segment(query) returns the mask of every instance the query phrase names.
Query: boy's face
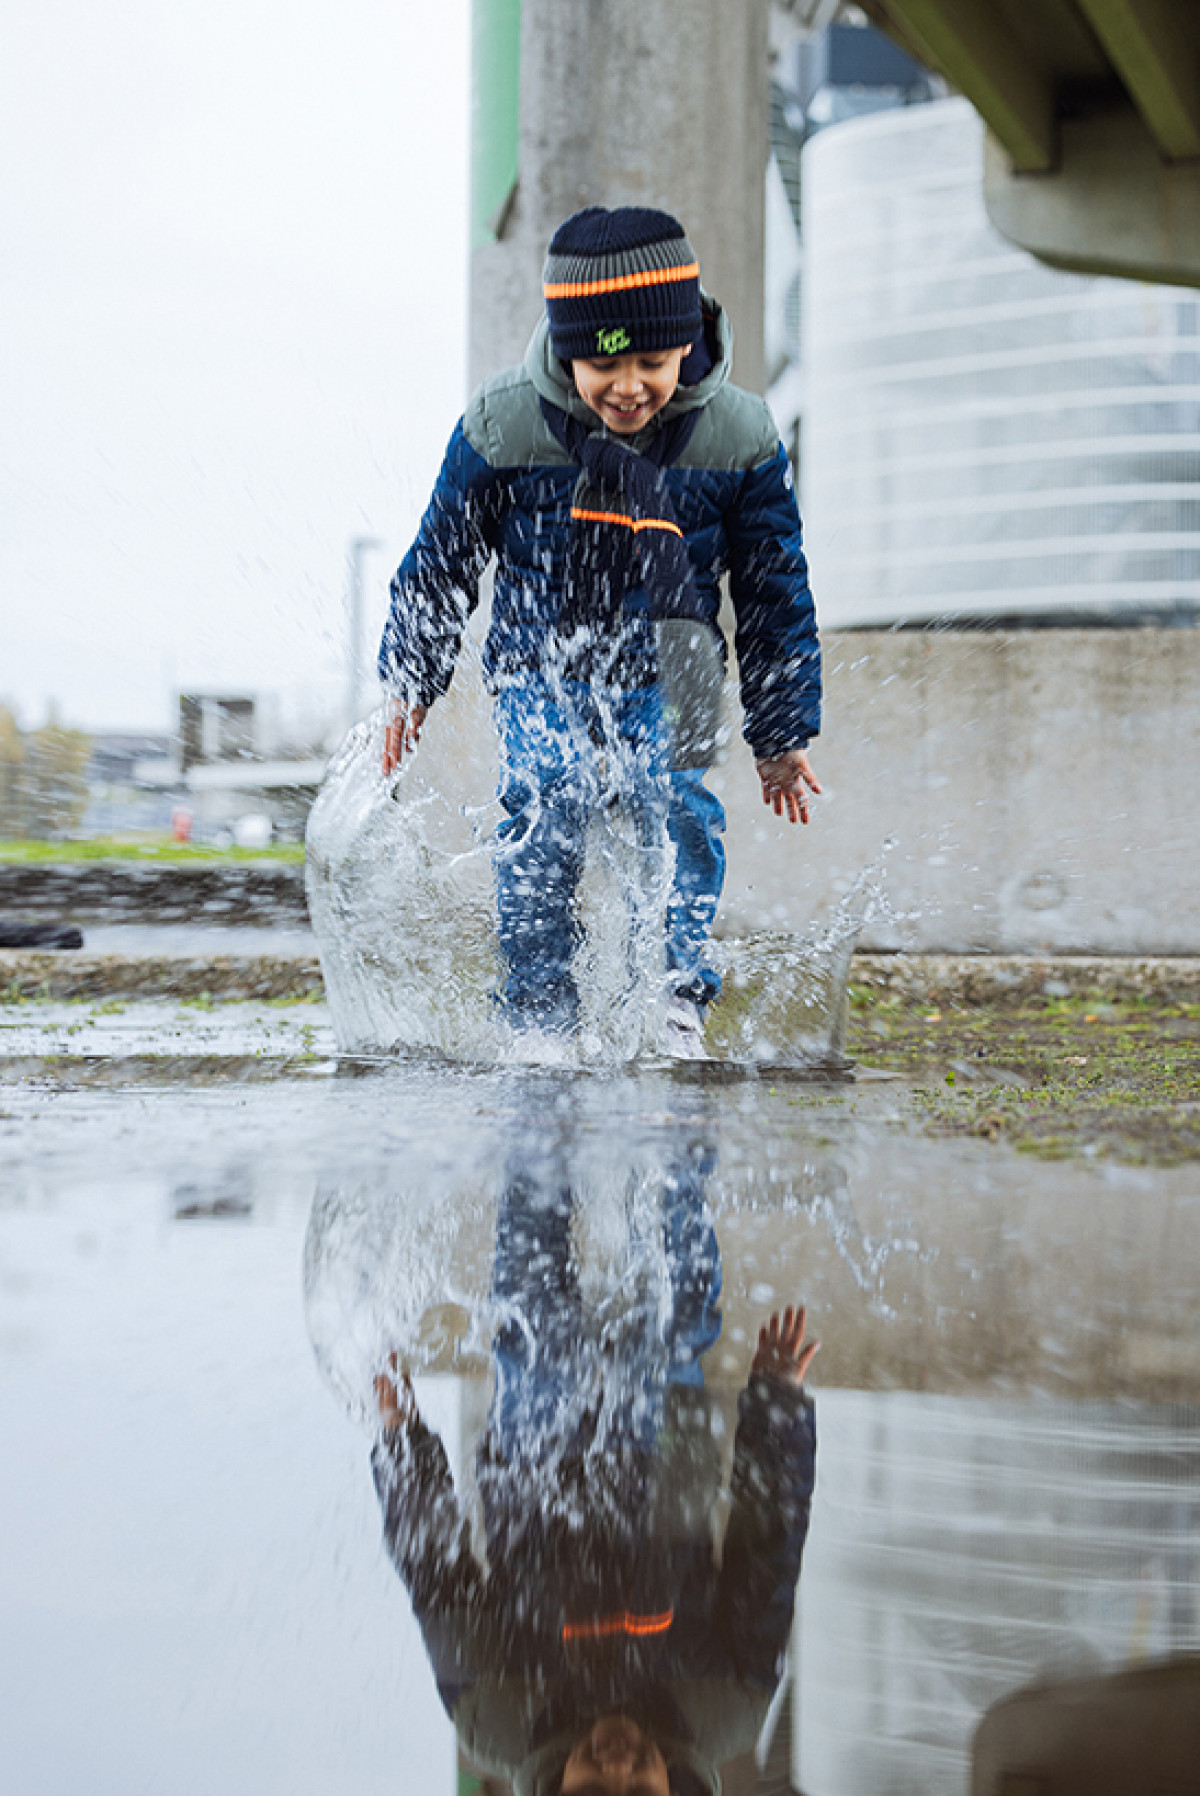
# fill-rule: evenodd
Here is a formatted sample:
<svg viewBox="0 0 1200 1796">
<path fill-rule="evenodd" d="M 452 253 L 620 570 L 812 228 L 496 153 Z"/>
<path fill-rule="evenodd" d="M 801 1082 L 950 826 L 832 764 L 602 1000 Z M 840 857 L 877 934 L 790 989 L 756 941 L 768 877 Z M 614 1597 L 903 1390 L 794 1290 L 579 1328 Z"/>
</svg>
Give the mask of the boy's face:
<svg viewBox="0 0 1200 1796">
<path fill-rule="evenodd" d="M 691 346 L 687 345 L 662 351 L 626 353 L 608 357 L 575 359 L 571 365 L 576 388 L 585 404 L 597 414 L 609 429 L 618 434 L 637 434 L 669 402 L 679 383 L 681 365 Z"/>
<path fill-rule="evenodd" d="M 670 1785 L 668 1768 L 657 1746 L 630 1717 L 615 1714 L 602 1717 L 574 1748 L 564 1770 L 561 1787 L 562 1796 L 669 1796 Z"/>
</svg>

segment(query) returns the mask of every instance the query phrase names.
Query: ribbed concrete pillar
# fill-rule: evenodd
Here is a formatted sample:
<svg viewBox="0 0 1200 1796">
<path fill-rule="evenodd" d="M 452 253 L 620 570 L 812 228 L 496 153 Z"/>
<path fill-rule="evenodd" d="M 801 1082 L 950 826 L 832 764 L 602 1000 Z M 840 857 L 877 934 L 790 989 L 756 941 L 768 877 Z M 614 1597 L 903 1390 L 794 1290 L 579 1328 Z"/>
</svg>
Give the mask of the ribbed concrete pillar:
<svg viewBox="0 0 1200 1796">
<path fill-rule="evenodd" d="M 471 257 L 471 383 L 519 360 L 542 307 L 540 272 L 548 238 L 563 218 L 586 204 L 662 206 L 680 216 L 699 255 L 703 285 L 729 310 L 736 334 L 735 379 L 761 391 L 763 372 L 764 189 L 768 122 L 767 0 L 476 0 L 474 237 Z"/>
</svg>

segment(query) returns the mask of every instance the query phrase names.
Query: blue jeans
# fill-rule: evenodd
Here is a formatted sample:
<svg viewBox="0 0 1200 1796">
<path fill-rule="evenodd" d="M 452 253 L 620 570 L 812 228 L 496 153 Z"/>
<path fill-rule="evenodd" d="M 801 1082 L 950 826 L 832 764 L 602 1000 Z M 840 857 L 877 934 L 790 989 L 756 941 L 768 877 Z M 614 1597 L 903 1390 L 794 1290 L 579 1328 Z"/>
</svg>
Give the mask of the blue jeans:
<svg viewBox="0 0 1200 1796">
<path fill-rule="evenodd" d="M 608 805 L 622 804 L 632 831 L 632 849 L 648 887 L 668 838 L 675 848 L 674 882 L 667 913 L 666 960 L 677 988 L 704 1004 L 718 993 L 721 981 L 706 959 L 708 937 L 723 881 L 725 852 L 717 837 L 725 822 L 722 807 L 703 785 L 701 772 L 670 773 L 660 692 L 656 686 L 627 693 L 606 692 L 578 682 L 530 682 L 503 688 L 495 700 L 502 755 L 500 800 L 507 815 L 496 832 L 495 868 L 499 941 L 505 967 L 503 998 L 510 1015 L 554 1029 L 569 1029 L 577 1022 L 579 1002 L 571 968 L 580 939 L 574 900 L 584 864 L 589 820 Z"/>
<path fill-rule="evenodd" d="M 719 995 L 722 981 L 708 958 L 709 937 L 724 882 L 726 859 L 721 835 L 726 821 L 722 803 L 704 786 L 704 769 L 672 771 L 669 777 L 668 831 L 675 850 L 673 889 L 667 916 L 667 962 L 675 977 L 675 989 L 704 1007 Z"/>
<path fill-rule="evenodd" d="M 522 1164 L 510 1164 L 498 1212 L 492 1294 L 506 1310 L 493 1339 L 495 1382 L 488 1427 L 490 1442 L 507 1464 L 535 1464 L 578 1445 L 580 1434 L 594 1425 L 608 1435 L 652 1449 L 661 1425 L 664 1397 L 669 1386 L 704 1387 L 701 1357 L 720 1336 L 722 1274 L 718 1242 L 705 1199 L 705 1185 L 716 1159 L 710 1149 L 698 1148 L 665 1169 L 654 1225 L 659 1239 L 631 1236 L 627 1273 L 641 1293 L 621 1321 L 617 1337 L 604 1349 L 586 1332 L 571 1239 L 571 1219 L 576 1199 L 564 1176 L 525 1157 Z"/>
</svg>

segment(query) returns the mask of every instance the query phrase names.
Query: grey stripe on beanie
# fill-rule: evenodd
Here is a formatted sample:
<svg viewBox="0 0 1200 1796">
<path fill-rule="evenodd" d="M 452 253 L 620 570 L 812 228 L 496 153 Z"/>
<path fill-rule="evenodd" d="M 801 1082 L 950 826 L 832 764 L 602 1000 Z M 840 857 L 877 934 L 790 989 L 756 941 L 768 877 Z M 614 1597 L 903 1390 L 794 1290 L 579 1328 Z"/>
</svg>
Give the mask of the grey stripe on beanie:
<svg viewBox="0 0 1200 1796">
<path fill-rule="evenodd" d="M 651 273 L 666 269 L 697 265 L 694 251 L 687 237 L 647 244 L 602 255 L 585 255 L 577 253 L 548 254 L 543 273 L 544 286 L 553 287 L 562 284 L 591 284 L 643 273 Z"/>
</svg>

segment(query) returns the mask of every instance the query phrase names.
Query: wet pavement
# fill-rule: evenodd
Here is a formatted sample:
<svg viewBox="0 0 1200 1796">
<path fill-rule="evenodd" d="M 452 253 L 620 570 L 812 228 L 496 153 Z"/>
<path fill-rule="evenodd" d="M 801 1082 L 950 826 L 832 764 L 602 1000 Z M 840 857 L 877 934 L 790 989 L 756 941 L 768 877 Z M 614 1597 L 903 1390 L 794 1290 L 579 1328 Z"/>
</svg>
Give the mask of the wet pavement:
<svg viewBox="0 0 1200 1796">
<path fill-rule="evenodd" d="M 802 1298 L 823 1348 L 806 1382 L 816 1406 L 817 1477 L 791 1641 L 792 1743 L 774 1742 L 806 1796 L 966 1791 L 971 1732 L 988 1705 L 1031 1680 L 1200 1649 L 1197 1527 L 1200 1187 L 1194 1166 L 1028 1158 L 996 1141 L 922 1134 L 905 1080 L 813 1084 L 795 1070 L 651 1067 L 593 1072 L 339 1060 L 322 1006 L 161 1002 L 8 1006 L 1 1015 L 0 1158 L 4 1468 L 4 1685 L 14 1698 L 6 1752 L 21 1796 L 57 1790 L 395 1790 L 397 1754 L 428 1766 L 421 1788 L 452 1788 L 452 1737 L 430 1674 L 430 1601 L 419 1574 L 439 1540 L 397 1521 L 388 1566 L 367 1458 L 379 1425 L 374 1379 L 395 1351 L 466 1502 L 491 1501 L 482 1444 L 507 1438 L 497 1390 L 531 1400 L 513 1317 L 546 1346 L 575 1439 L 582 1416 L 608 1510 L 575 1559 L 596 1576 L 643 1563 L 645 1542 L 628 1534 L 629 1491 L 662 1490 L 636 1453 L 662 1453 L 662 1406 L 691 1391 L 727 1478 L 758 1329 L 773 1309 Z M 510 1661 L 546 1669 L 545 1652 L 492 1582 Z M 526 1495 L 509 1481 L 501 1510 L 546 1496 L 547 1422 L 526 1420 L 544 1457 Z M 712 1749 L 743 1748 L 747 1721 L 727 1692 Z M 619 1612 L 574 1578 L 572 1628 Z M 704 1581 L 680 1569 L 655 1614 L 686 1607 Z M 666 1658 L 682 1713 L 696 1667 Z"/>
</svg>

